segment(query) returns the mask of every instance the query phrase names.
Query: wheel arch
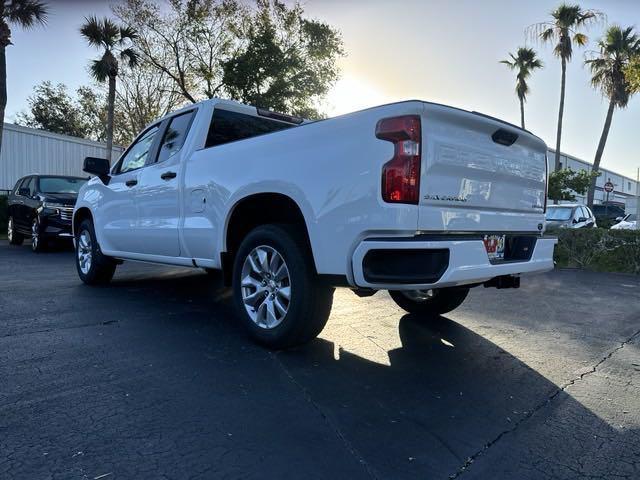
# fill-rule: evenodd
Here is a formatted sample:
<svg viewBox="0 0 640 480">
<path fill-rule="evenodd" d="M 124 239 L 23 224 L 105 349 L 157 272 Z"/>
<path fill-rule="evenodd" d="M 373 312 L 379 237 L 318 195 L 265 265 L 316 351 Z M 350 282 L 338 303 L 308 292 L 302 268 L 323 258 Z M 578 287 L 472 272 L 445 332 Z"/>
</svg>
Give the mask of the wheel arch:
<svg viewBox="0 0 640 480">
<path fill-rule="evenodd" d="M 93 223 L 93 216 L 90 209 L 86 207 L 81 207 L 74 212 L 73 220 L 72 225 L 72 231 L 74 235 L 83 220 L 90 219 Z"/>
<path fill-rule="evenodd" d="M 277 223 L 295 225 L 304 236 L 309 251 L 312 256 L 314 265 L 317 268 L 311 244 L 308 226 L 302 210 L 296 201 L 286 194 L 275 192 L 265 192 L 248 195 L 237 201 L 229 211 L 225 224 L 221 257 L 221 264 L 224 275 L 225 282 L 230 285 L 233 261 L 239 245 L 249 232 L 258 226 Z"/>
</svg>

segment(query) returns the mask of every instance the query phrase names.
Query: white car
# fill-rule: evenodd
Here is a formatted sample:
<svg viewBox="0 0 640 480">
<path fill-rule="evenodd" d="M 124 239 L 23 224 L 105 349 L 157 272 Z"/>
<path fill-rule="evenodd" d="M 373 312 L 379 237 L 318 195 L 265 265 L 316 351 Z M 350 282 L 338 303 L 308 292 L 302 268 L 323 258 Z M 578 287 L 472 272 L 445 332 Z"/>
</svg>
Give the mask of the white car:
<svg viewBox="0 0 640 480">
<path fill-rule="evenodd" d="M 224 100 L 212 99 L 183 108 L 157 121 L 144 130 L 111 168 L 105 159 L 86 158 L 85 171 L 95 175 L 80 191 L 73 218 L 78 276 L 87 284 L 108 283 L 122 259 L 222 270 L 227 283 L 233 287 L 237 309 L 252 338 L 273 348 L 283 348 L 311 340 L 323 329 L 330 312 L 334 287 L 349 287 L 362 296 L 389 289 L 394 300 L 404 309 L 427 317 L 446 313 L 460 305 L 471 287 L 482 285 L 503 288 L 519 286 L 520 275 L 552 270 L 555 239 L 544 237 L 547 145 L 527 131 L 485 115 L 421 101 L 408 101 L 381 106 L 329 119 L 312 122 Z"/>
<path fill-rule="evenodd" d="M 615 230 L 632 230 L 636 229 L 637 215 L 635 214 L 628 214 L 621 218 L 619 222 L 614 225 L 609 228 Z"/>
</svg>

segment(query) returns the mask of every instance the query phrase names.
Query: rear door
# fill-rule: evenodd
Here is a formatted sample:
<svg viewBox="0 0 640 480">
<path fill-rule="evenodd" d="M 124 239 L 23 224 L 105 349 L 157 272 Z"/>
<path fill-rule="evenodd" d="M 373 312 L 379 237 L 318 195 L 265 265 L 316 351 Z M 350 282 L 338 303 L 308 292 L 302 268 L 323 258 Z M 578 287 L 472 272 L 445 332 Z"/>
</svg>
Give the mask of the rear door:
<svg viewBox="0 0 640 480">
<path fill-rule="evenodd" d="M 542 228 L 544 212 L 546 176 L 546 146 L 542 140 L 525 131 L 486 116 L 439 105 L 425 104 L 422 126 L 422 154 L 419 221 L 419 229 L 423 231 L 478 232 L 536 231 Z"/>
</svg>

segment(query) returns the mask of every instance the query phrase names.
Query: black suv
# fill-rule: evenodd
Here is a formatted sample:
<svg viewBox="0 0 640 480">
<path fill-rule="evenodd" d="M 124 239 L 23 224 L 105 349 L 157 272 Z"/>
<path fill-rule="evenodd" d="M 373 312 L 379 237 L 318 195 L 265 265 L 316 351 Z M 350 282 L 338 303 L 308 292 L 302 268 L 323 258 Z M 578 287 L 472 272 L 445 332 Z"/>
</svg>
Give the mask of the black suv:
<svg viewBox="0 0 640 480">
<path fill-rule="evenodd" d="M 616 223 L 616 218 L 625 216 L 625 209 L 619 205 L 611 204 L 599 204 L 593 206 L 592 210 L 597 220 L 598 225 L 604 228 L 608 228 Z"/>
<path fill-rule="evenodd" d="M 11 245 L 21 245 L 25 237 L 31 238 L 32 251 L 41 252 L 46 248 L 48 239 L 72 239 L 72 214 L 80 187 L 88 180 L 84 178 L 61 176 L 39 175 L 32 175 L 19 179 L 8 198 L 8 238 Z"/>
</svg>

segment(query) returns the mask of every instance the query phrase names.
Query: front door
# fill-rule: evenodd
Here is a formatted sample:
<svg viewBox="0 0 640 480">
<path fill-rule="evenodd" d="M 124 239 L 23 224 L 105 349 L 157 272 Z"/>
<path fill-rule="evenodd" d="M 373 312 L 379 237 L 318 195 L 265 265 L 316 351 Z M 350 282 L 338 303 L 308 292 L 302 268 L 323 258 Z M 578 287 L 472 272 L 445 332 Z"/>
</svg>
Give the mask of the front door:
<svg viewBox="0 0 640 480">
<path fill-rule="evenodd" d="M 109 183 L 106 187 L 104 203 L 100 211 L 103 218 L 97 223 L 103 227 L 101 243 L 103 249 L 121 252 L 136 253 L 141 252 L 141 239 L 137 230 L 138 214 L 136 200 L 136 195 L 140 187 L 141 172 L 154 145 L 159 129 L 159 125 L 154 125 L 142 133 L 123 155 L 114 169 Z"/>
<path fill-rule="evenodd" d="M 180 256 L 179 226 L 180 214 L 180 194 L 182 147 L 186 140 L 195 111 L 193 110 L 172 117 L 164 121 L 158 149 L 147 161 L 147 165 L 141 170 L 137 196 L 138 215 L 137 230 L 142 249 L 141 253 L 153 255 L 176 257 Z"/>
</svg>

